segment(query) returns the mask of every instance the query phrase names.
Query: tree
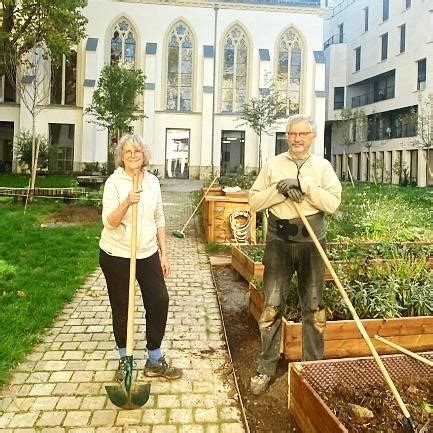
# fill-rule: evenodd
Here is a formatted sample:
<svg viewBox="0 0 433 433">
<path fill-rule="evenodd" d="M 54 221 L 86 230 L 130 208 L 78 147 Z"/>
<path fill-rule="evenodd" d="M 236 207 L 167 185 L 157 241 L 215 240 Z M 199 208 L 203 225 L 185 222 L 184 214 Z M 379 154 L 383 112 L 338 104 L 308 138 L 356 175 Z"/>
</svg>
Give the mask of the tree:
<svg viewBox="0 0 433 433">
<path fill-rule="evenodd" d="M 0 73 L 9 75 L 9 81 L 14 84 L 20 97 L 20 101 L 28 110 L 32 117 L 32 152 L 31 175 L 28 189 L 33 191 L 35 182 L 40 144 L 35 133 L 36 117 L 45 106 L 48 97 L 49 87 L 47 83 L 50 77 L 50 67 L 59 65 L 64 55 L 68 55 L 74 45 L 78 44 L 85 35 L 85 27 L 87 20 L 80 11 L 88 4 L 86 0 L 7 0 L 2 2 L 3 19 L 0 34 L 0 50 L 3 52 Z M 20 77 L 16 76 L 16 71 L 20 71 Z"/>
<path fill-rule="evenodd" d="M 429 153 L 432 149 L 433 145 L 433 94 L 431 93 L 427 96 L 419 97 L 418 109 L 416 113 L 413 114 L 413 121 L 417 126 L 417 135 L 412 143 L 419 148 L 425 150 L 424 156 L 428 173 L 430 178 L 433 177 L 432 169 L 430 166 L 430 157 Z"/>
<path fill-rule="evenodd" d="M 244 121 L 238 126 L 249 125 L 258 136 L 259 140 L 258 147 L 258 168 L 260 171 L 262 164 L 262 148 L 261 143 L 263 134 L 270 134 L 279 120 L 286 117 L 286 103 L 281 97 L 272 85 L 269 89 L 269 92 L 262 94 L 257 98 L 252 98 L 242 105 L 242 114 L 238 119 Z"/>
<path fill-rule="evenodd" d="M 94 92 L 91 103 L 86 109 L 85 113 L 95 118 L 87 121 L 108 129 L 109 137 L 115 137 L 117 142 L 122 133 L 126 132 L 133 121 L 145 117 L 145 114 L 139 112 L 140 108 L 137 99 L 139 95 L 143 94 L 145 81 L 145 76 L 143 72 L 130 64 L 112 64 L 104 67 L 99 78 L 97 88 Z M 109 144 L 108 148 L 109 154 L 112 150 Z"/>
<path fill-rule="evenodd" d="M 345 165 L 353 187 L 354 185 L 353 178 L 348 160 L 352 156 L 350 152 L 350 147 L 358 141 L 362 141 L 364 137 L 364 130 L 367 120 L 365 113 L 362 109 L 351 109 L 347 108 L 342 110 L 338 119 L 340 121 L 344 122 L 343 137 L 342 136 L 344 152 L 343 153 L 343 163 Z"/>
</svg>

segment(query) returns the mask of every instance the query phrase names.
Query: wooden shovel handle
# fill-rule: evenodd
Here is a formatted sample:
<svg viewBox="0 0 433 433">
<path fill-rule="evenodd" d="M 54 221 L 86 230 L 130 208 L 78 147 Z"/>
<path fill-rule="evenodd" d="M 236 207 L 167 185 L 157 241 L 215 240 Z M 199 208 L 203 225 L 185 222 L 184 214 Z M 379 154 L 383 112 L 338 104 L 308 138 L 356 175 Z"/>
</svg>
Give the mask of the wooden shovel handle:
<svg viewBox="0 0 433 433">
<path fill-rule="evenodd" d="M 342 297 L 351 313 L 360 332 L 368 346 L 382 374 L 401 409 L 405 417 L 411 421 L 411 417 L 401 397 L 376 350 L 371 340 L 344 289 L 327 256 L 308 221 L 304 215 L 298 203 L 292 202 L 298 214 L 311 237 L 328 270 L 329 270 Z"/>
<path fill-rule="evenodd" d="M 399 345 L 384 338 L 378 335 L 375 335 L 375 339 L 409 356 L 417 360 L 426 364 L 431 367 L 433 367 L 433 361 L 421 356 L 418 354 L 408 350 Z"/>
<path fill-rule="evenodd" d="M 128 309 L 127 331 L 126 356 L 132 356 L 134 341 L 134 330 L 135 308 L 135 292 L 136 270 L 136 254 L 137 232 L 137 223 L 138 203 L 133 203 L 132 206 L 131 243 L 131 251 L 129 279 Z M 133 191 L 138 190 L 139 171 L 137 170 L 134 175 L 133 180 Z"/>
</svg>

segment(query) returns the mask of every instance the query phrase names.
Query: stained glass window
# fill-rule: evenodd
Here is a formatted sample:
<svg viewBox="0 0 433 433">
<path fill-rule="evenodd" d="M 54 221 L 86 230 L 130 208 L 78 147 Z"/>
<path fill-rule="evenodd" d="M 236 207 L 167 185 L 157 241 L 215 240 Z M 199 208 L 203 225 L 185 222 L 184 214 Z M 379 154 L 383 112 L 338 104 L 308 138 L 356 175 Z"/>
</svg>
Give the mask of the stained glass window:
<svg viewBox="0 0 433 433">
<path fill-rule="evenodd" d="M 246 102 L 247 94 L 247 70 L 248 52 L 247 39 L 245 34 L 239 26 L 234 26 L 228 33 L 224 42 L 223 65 L 222 83 L 221 108 L 222 112 L 237 112 L 241 111 L 241 106 Z"/>
<path fill-rule="evenodd" d="M 288 29 L 282 36 L 279 42 L 278 51 L 278 58 L 277 73 L 275 85 L 278 92 L 286 102 L 287 112 L 290 115 L 299 113 L 301 83 L 302 79 L 302 45 L 299 37 L 293 29 Z"/>
<path fill-rule="evenodd" d="M 117 64 L 120 62 L 131 63 L 135 63 L 136 45 L 136 39 L 134 29 L 124 18 L 115 25 L 111 41 L 111 64 Z"/>
<path fill-rule="evenodd" d="M 193 58 L 193 38 L 191 32 L 183 22 L 178 22 L 170 33 L 168 40 L 167 86 L 167 110 L 184 111 L 192 111 L 192 90 Z"/>
</svg>

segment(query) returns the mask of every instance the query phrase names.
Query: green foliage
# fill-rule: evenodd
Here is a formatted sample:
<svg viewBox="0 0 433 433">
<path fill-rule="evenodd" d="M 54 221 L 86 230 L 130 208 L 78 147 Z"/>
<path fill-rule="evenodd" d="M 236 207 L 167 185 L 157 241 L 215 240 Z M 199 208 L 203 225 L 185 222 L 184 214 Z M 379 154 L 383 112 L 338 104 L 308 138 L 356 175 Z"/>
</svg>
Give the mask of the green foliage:
<svg viewBox="0 0 433 433">
<path fill-rule="evenodd" d="M 7 43 L 11 49 L 6 51 L 13 55 L 15 59 L 21 59 L 16 65 L 23 62 L 27 52 L 36 46 L 44 47 L 47 56 L 51 57 L 55 62 L 59 62 L 63 54 L 68 54 L 72 46 L 77 45 L 85 36 L 85 27 L 88 20 L 82 14 L 82 10 L 87 4 L 87 0 L 43 0 L 35 2 L 34 0 L 7 0 L 2 2 L 5 18 L 5 22 L 0 33 L 0 40 Z"/>
<path fill-rule="evenodd" d="M 258 98 L 251 98 L 241 106 L 242 114 L 239 118 L 242 121 L 239 126 L 247 125 L 250 126 L 259 137 L 259 153 L 258 168 L 261 169 L 262 163 L 262 152 L 261 145 L 262 135 L 272 132 L 273 129 L 279 120 L 286 117 L 286 103 L 272 85 L 269 90 L 269 93 L 260 95 Z"/>
<path fill-rule="evenodd" d="M 238 186 L 244 190 L 249 190 L 258 176 L 254 173 L 249 174 L 244 174 L 237 176 L 221 176 L 219 179 L 219 185 L 223 187 L 231 187 Z"/>
<path fill-rule="evenodd" d="M 215 242 L 210 242 L 205 245 L 205 249 L 206 253 L 211 254 L 219 253 L 221 252 L 226 253 L 230 253 L 231 249 L 230 245 L 227 245 Z"/>
<path fill-rule="evenodd" d="M 342 202 L 336 213 L 327 216 L 328 230 L 327 228 L 328 240 L 344 241 L 349 239 L 353 240 L 398 242 L 430 239 L 433 238 L 433 191 L 425 188 L 402 188 L 397 186 L 384 184 L 376 185 L 368 183 L 358 183 L 356 188 L 347 187 L 348 184 L 343 184 Z"/>
<path fill-rule="evenodd" d="M 27 130 L 21 130 L 17 138 L 17 142 L 14 149 L 16 153 L 17 159 L 20 164 L 22 168 L 30 168 L 32 163 L 32 144 L 33 136 L 31 132 Z M 54 151 L 54 147 L 49 145 L 46 137 L 40 135 L 36 135 L 36 140 L 39 140 L 38 168 L 43 169 L 48 167 L 50 157 Z"/>
<path fill-rule="evenodd" d="M 137 97 L 144 92 L 145 77 L 142 71 L 133 66 L 113 64 L 104 67 L 99 78 L 97 88 L 93 94 L 91 105 L 84 111 L 95 118 L 89 121 L 98 125 L 107 128 L 111 134 L 116 133 L 119 135 L 126 131 L 132 122 L 145 116 L 138 112 L 139 108 L 137 101 Z"/>
</svg>

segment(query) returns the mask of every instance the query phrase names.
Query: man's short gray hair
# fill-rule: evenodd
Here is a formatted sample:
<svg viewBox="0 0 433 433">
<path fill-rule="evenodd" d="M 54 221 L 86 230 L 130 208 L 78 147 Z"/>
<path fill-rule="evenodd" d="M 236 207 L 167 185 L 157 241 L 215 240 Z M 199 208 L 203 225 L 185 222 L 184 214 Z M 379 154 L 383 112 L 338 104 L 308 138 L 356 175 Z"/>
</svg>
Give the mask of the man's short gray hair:
<svg viewBox="0 0 433 433">
<path fill-rule="evenodd" d="M 143 161 L 143 167 L 148 165 L 151 157 L 150 149 L 144 142 L 142 137 L 138 135 L 134 134 L 126 134 L 121 137 L 115 149 L 114 157 L 116 166 L 125 167 L 122 158 L 123 150 L 126 144 L 131 143 L 136 146 L 140 148 L 143 153 L 144 160 Z"/>
<path fill-rule="evenodd" d="M 317 126 L 315 122 L 310 116 L 302 114 L 297 114 L 289 117 L 287 122 L 286 131 L 287 132 L 289 132 L 292 125 L 301 122 L 305 122 L 309 123 L 311 130 L 312 134 L 315 136 L 317 132 Z"/>
</svg>

